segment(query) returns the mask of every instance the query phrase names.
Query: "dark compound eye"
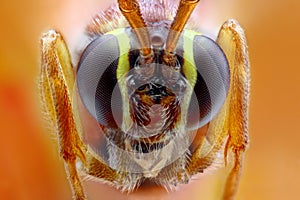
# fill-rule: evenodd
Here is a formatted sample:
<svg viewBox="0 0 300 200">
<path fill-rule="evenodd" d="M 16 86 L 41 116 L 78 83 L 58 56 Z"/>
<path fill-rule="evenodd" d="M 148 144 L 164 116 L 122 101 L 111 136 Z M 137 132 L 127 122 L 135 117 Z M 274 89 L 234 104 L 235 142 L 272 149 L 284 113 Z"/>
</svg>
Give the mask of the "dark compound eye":
<svg viewBox="0 0 300 200">
<path fill-rule="evenodd" d="M 113 35 L 108 34 L 95 39 L 94 41 L 90 43 L 81 56 L 77 73 L 77 83 L 80 96 L 85 106 L 92 116 L 101 124 L 108 127 L 117 127 L 116 118 L 121 118 L 121 115 L 113 116 L 111 108 L 112 104 L 118 109 L 122 110 L 122 104 L 120 91 L 117 82 L 117 70 L 120 53 L 117 37 Z M 119 97 L 117 98 L 112 98 L 113 92 Z"/>
<path fill-rule="evenodd" d="M 227 96 L 228 91 L 230 82 L 230 75 L 228 62 L 226 57 L 221 48 L 211 39 L 207 37 L 200 35 L 194 36 L 192 41 L 186 41 L 190 39 L 185 39 L 185 42 L 192 42 L 193 49 L 184 49 L 185 54 L 184 58 L 184 62 L 195 66 L 197 71 L 196 73 L 197 80 L 194 86 L 194 93 L 192 96 L 190 103 L 187 122 L 190 129 L 196 129 L 204 125 L 213 119 L 217 114 L 223 105 Z M 187 78 L 190 75 L 186 73 L 193 73 L 188 70 L 183 70 Z M 188 59 L 190 56 L 192 59 Z M 184 67 L 187 65 L 183 65 L 183 69 Z"/>
</svg>

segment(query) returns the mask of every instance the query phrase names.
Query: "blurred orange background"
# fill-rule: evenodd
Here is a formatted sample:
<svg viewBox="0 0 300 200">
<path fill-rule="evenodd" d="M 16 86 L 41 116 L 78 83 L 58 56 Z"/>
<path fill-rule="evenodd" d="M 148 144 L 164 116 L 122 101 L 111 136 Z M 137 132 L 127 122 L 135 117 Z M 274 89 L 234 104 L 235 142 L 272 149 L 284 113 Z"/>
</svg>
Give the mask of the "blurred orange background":
<svg viewBox="0 0 300 200">
<path fill-rule="evenodd" d="M 239 0 L 202 0 L 195 13 L 200 16 L 199 23 L 203 29 L 210 35 L 216 35 L 220 25 L 228 18 L 236 18 L 245 29 L 249 45 L 252 79 L 250 115 L 250 134 L 251 144 L 247 153 L 245 166 L 237 198 L 239 200 L 278 200 L 285 199 L 294 200 L 299 199 L 300 181 L 300 86 L 299 78 L 300 72 L 299 52 L 300 42 L 300 1 L 292 0 L 281 1 Z M 47 134 L 47 130 L 42 124 L 36 87 L 39 65 L 39 39 L 43 31 L 52 28 L 60 30 L 64 35 L 71 48 L 75 48 L 86 24 L 95 12 L 108 7 L 113 1 L 105 1 L 53 0 L 49 1 L 27 0 L 19 0 L 1 1 L 0 11 L 1 25 L 0 36 L 1 40 L 0 51 L 0 178 L 0 198 L 10 200 L 63 199 L 71 199 L 71 194 L 65 175 L 62 160 L 58 159 L 57 146 L 51 137 Z M 215 195 L 210 195 L 205 193 L 218 193 L 224 180 L 222 175 L 224 171 L 212 172 L 200 180 L 196 180 L 174 193 L 166 194 L 158 199 L 214 199 Z M 105 185 L 97 184 L 87 181 L 85 185 L 92 199 L 156 199 L 155 194 L 144 196 L 138 193 L 131 195 L 122 194 Z"/>
</svg>

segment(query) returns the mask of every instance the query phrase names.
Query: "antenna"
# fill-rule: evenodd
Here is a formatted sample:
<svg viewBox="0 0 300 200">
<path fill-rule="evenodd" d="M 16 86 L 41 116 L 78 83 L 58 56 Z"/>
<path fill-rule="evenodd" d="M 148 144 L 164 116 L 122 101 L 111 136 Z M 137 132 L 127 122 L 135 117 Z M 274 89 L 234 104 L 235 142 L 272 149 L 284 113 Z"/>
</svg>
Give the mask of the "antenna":
<svg viewBox="0 0 300 200">
<path fill-rule="evenodd" d="M 136 34 L 139 42 L 141 46 L 141 48 L 140 52 L 142 60 L 140 60 L 143 64 L 151 62 L 153 54 L 151 48 L 150 41 L 150 37 L 144 20 L 142 17 L 140 9 L 139 4 L 136 0 L 118 0 L 119 7 L 122 13 L 129 23 L 131 27 L 132 27 Z"/>
<path fill-rule="evenodd" d="M 170 31 L 168 35 L 165 49 L 166 49 L 165 53 L 163 58 L 166 63 L 172 66 L 174 66 L 175 62 L 176 62 L 175 57 L 175 53 L 174 51 L 175 49 L 181 33 L 186 23 L 190 17 L 190 16 L 197 4 L 200 0 L 181 0 L 175 17 L 170 29 Z"/>
</svg>

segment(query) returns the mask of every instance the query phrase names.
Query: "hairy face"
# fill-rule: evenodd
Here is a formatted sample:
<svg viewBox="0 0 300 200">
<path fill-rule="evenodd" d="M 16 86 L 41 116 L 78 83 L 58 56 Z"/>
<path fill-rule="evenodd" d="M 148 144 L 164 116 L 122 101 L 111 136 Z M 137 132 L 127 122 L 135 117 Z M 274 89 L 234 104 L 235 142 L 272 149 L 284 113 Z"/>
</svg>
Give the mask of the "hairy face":
<svg viewBox="0 0 300 200">
<path fill-rule="evenodd" d="M 130 114 L 133 124 L 132 135 L 135 136 L 149 137 L 162 134 L 171 134 L 176 125 L 180 121 L 181 109 L 180 104 L 184 95 L 186 87 L 186 80 L 181 76 L 179 71 L 159 63 L 152 63 L 143 66 L 137 67 L 128 76 L 127 81 L 129 94 Z"/>
</svg>

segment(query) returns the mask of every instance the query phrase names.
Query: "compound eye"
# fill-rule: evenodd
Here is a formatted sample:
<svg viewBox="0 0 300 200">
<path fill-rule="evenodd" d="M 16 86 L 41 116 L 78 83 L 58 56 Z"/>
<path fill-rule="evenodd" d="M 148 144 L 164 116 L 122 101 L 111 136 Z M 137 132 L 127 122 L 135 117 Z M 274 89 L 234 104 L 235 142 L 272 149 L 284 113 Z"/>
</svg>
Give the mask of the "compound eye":
<svg viewBox="0 0 300 200">
<path fill-rule="evenodd" d="M 104 35 L 97 38 L 89 44 L 82 54 L 78 67 L 77 76 L 77 81 L 78 91 L 81 99 L 86 108 L 93 117 L 101 124 L 108 127 L 117 127 L 115 119 L 116 117 L 121 119 L 123 116 L 113 116 L 111 108 L 113 104 L 117 109 L 122 110 L 122 104 L 121 97 L 117 82 L 116 72 L 120 55 L 117 38 L 113 35 L 107 34 L 109 35 Z M 112 98 L 113 92 L 120 97 L 120 98 Z"/>
<path fill-rule="evenodd" d="M 230 76 L 229 65 L 226 57 L 222 50 L 215 41 L 209 38 L 201 35 L 198 35 L 194 37 L 192 50 L 193 54 L 193 62 L 196 67 L 197 71 L 197 80 L 194 86 L 194 94 L 191 99 L 188 114 L 188 127 L 192 129 L 198 128 L 206 124 L 214 118 L 217 114 L 223 105 L 227 96 L 229 88 L 230 80 Z"/>
</svg>

